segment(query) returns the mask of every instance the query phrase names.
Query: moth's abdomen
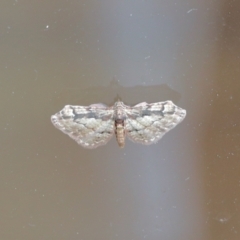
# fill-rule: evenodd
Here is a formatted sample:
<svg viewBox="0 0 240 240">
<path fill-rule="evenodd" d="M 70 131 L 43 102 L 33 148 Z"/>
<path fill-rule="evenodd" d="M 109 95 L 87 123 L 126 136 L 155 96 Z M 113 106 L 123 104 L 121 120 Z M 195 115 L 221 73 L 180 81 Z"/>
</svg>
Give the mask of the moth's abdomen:
<svg viewBox="0 0 240 240">
<path fill-rule="evenodd" d="M 124 120 L 115 120 L 115 132 L 117 141 L 120 148 L 123 148 L 125 144 L 125 133 L 124 124 Z"/>
</svg>

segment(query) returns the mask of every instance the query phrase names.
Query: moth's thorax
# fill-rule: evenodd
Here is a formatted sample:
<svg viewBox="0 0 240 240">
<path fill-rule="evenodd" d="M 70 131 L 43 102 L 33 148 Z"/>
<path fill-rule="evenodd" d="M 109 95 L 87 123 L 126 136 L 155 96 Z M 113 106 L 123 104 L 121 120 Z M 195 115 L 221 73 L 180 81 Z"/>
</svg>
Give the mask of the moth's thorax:
<svg viewBox="0 0 240 240">
<path fill-rule="evenodd" d="M 115 103 L 114 108 L 115 112 L 114 110 L 114 116 L 115 120 L 125 120 L 126 118 L 124 108 L 126 107 L 123 102 L 121 102 L 119 101 Z"/>
</svg>

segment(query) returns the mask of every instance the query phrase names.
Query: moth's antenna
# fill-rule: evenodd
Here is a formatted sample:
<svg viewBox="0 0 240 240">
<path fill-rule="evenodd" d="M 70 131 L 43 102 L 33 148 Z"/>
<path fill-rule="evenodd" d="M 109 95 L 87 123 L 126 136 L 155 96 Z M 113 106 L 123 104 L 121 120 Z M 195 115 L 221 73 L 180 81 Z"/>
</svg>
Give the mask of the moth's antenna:
<svg viewBox="0 0 240 240">
<path fill-rule="evenodd" d="M 118 94 L 117 95 L 115 99 L 115 102 L 122 102 L 121 96 L 120 98 Z"/>
</svg>

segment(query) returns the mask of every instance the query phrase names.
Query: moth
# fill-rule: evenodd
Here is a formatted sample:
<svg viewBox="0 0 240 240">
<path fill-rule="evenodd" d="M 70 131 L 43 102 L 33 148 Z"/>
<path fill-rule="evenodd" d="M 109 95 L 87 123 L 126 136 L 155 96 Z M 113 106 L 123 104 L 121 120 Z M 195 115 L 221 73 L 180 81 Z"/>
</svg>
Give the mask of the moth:
<svg viewBox="0 0 240 240">
<path fill-rule="evenodd" d="M 122 101 L 117 101 L 113 106 L 109 107 L 103 104 L 93 104 L 89 106 L 77 106 L 67 105 L 60 111 L 51 117 L 51 120 L 54 126 L 69 136 L 82 146 L 89 149 L 96 148 L 107 143 L 115 133 L 118 144 L 120 148 L 123 148 L 125 144 L 125 135 L 134 142 L 149 145 L 158 142 L 163 136 L 166 133 L 182 121 L 186 115 L 186 110 L 183 109 L 177 106 L 171 101 L 158 102 L 149 104 L 145 102 L 136 105 L 132 107 L 125 105 Z"/>
</svg>

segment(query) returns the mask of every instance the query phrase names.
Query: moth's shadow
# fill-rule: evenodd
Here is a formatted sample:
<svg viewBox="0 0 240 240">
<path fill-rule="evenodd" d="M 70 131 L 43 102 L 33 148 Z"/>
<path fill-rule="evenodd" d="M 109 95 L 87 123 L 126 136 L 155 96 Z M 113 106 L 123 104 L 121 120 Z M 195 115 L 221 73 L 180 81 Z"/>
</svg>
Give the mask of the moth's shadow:
<svg viewBox="0 0 240 240">
<path fill-rule="evenodd" d="M 119 84 L 119 82 L 113 79 L 108 86 L 95 86 L 84 89 L 65 89 L 60 92 L 57 97 L 58 101 L 64 102 L 63 104 L 79 105 L 86 106 L 95 103 L 103 103 L 110 106 L 114 104 L 117 100 L 121 100 L 127 105 L 133 106 L 141 102 L 146 102 L 150 103 L 171 100 L 176 104 L 180 99 L 181 95 L 177 92 L 165 84 L 158 85 L 144 86 L 139 85 L 132 87 L 124 87 Z"/>
</svg>

